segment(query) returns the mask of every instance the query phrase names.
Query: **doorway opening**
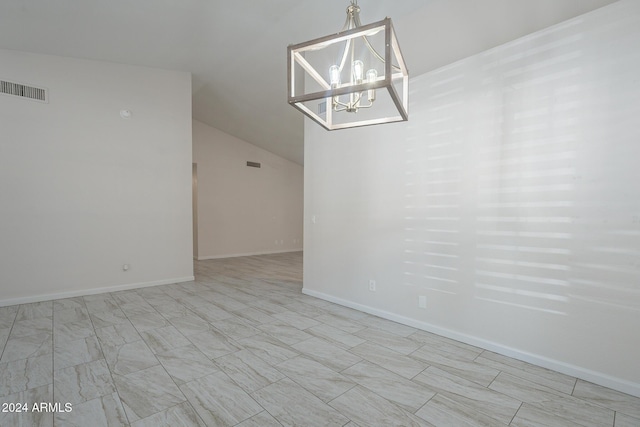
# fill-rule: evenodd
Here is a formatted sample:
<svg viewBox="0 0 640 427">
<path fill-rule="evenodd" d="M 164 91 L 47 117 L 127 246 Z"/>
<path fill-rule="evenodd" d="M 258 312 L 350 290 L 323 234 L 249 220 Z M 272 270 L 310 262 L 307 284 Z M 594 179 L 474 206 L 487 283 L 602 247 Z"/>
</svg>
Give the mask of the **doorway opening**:
<svg viewBox="0 0 640 427">
<path fill-rule="evenodd" d="M 198 204 L 197 189 L 197 164 L 193 162 L 192 167 L 192 213 L 193 235 L 193 256 L 194 260 L 198 259 L 198 214 L 197 208 Z"/>
</svg>

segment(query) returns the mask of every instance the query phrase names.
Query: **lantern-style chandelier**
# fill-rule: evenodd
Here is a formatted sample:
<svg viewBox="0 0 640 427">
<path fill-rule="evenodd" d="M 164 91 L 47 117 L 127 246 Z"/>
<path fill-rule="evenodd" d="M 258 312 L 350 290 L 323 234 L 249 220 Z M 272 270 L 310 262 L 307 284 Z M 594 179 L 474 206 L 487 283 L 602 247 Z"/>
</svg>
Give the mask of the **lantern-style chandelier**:
<svg viewBox="0 0 640 427">
<path fill-rule="evenodd" d="M 366 25 L 361 24 L 359 16 L 360 8 L 355 0 L 350 1 L 344 26 L 338 33 L 288 47 L 288 102 L 328 130 L 333 130 L 408 120 L 408 72 L 390 18 Z"/>
</svg>

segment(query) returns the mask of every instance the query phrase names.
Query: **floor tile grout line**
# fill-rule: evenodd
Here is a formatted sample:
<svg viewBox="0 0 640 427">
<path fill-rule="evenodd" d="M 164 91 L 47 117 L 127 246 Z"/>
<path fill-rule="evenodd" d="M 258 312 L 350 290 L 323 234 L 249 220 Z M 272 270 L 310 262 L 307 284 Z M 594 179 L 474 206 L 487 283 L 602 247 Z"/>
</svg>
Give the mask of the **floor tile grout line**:
<svg viewBox="0 0 640 427">
<path fill-rule="evenodd" d="M 254 392 L 259 390 L 265 387 L 263 387 L 250 393 L 245 391 L 244 388 L 239 385 L 231 376 L 227 374 L 224 370 L 220 369 L 220 372 L 223 374 L 238 387 L 244 392 L 259 406 L 264 410 L 266 411 L 267 409 L 255 399 L 252 395 Z M 251 416 L 242 421 L 243 422 L 247 419 L 249 419 L 253 416 Z M 276 382 L 276 383 L 280 381 L 281 379 L 277 381 Z"/>
<path fill-rule="evenodd" d="M 400 410 L 401 412 L 405 412 L 414 415 L 416 414 L 404 408 L 398 404 L 382 396 L 376 391 L 362 384 L 355 382 L 354 386 L 348 390 L 342 393 L 325 404 L 334 407 L 329 404 L 341 396 L 347 393 L 357 387 L 362 388 L 366 390 L 370 393 L 375 395 L 378 398 L 385 401 L 389 404 Z M 350 419 L 349 416 L 335 408 L 333 409 L 337 411 L 348 419 Z M 353 421 L 355 424 L 355 420 L 350 420 Z"/>
<path fill-rule="evenodd" d="M 538 380 L 538 381 L 525 375 L 522 375 L 522 373 L 529 374 L 527 371 L 514 365 L 509 364 L 505 362 L 503 364 L 518 372 L 502 370 L 497 368 L 493 368 L 504 374 L 516 377 L 522 380 L 528 381 L 540 386 L 551 389 L 554 393 L 559 394 L 565 396 L 573 396 L 573 390 L 575 388 L 578 378 L 572 377 L 568 375 L 564 374 L 535 365 L 531 365 L 532 367 L 536 368 L 540 368 L 548 371 L 554 374 L 557 374 L 571 378 L 574 382 L 572 392 L 566 392 Z M 529 363 L 522 361 L 518 359 L 512 359 L 515 361 L 530 365 Z M 496 363 L 502 363 L 501 361 Z"/>
<path fill-rule="evenodd" d="M 216 366 L 218 369 L 218 371 L 225 375 L 231 381 L 237 386 L 245 392 L 257 405 L 261 407 L 263 411 L 266 411 L 266 408 L 265 408 L 251 396 L 250 397 L 250 393 L 246 392 L 240 385 L 222 369 L 216 364 L 215 359 L 210 359 Z M 184 394 L 180 388 L 180 387 L 175 381 L 174 377 L 170 375 L 166 368 L 159 359 L 158 359 L 156 354 L 154 352 L 154 355 L 167 374 L 178 388 L 183 395 L 185 395 Z M 232 340 L 228 337 L 223 332 L 216 329 L 214 325 L 210 322 L 205 319 L 201 319 L 205 321 L 206 322 L 218 332 L 222 335 L 224 336 L 234 343 L 235 343 L 235 340 Z M 178 330 L 179 333 L 193 345 L 192 341 L 188 337 Z M 192 407 L 191 401 L 185 396 L 186 402 L 188 402 L 191 407 Z M 204 421 L 198 412 L 194 410 L 199 418 L 200 419 L 204 422 Z M 191 311 L 193 310 L 186 308 L 190 311 L 195 315 L 201 318 L 198 314 Z M 153 307 L 162 317 L 166 319 L 163 315 L 161 315 L 163 314 Z M 173 297 L 172 297 L 174 301 L 178 302 Z M 238 344 L 237 346 L 241 348 L 243 348 Z M 233 354 L 237 352 L 238 351 L 234 352 L 229 354 Z M 167 321 L 171 324 L 171 323 L 168 319 Z M 196 382 L 197 379 L 192 380 Z M 252 417 L 248 417 L 247 419 L 248 419 Z M 125 312 L 125 316 L 127 316 L 126 314 Z M 160 411 L 158 412 L 162 412 L 164 411 Z M 135 329 L 135 324 L 134 327 Z M 245 420 L 241 421 L 242 422 Z"/>
<path fill-rule="evenodd" d="M 574 384 L 571 392 L 570 395 L 576 397 L 574 396 L 576 385 L 577 387 L 578 379 L 578 378 L 576 378 L 574 382 Z"/>
<path fill-rule="evenodd" d="M 18 312 L 19 310 L 19 304 L 16 309 L 16 313 L 15 313 L 13 321 L 8 333 L 7 338 L 0 353 L 0 361 L 4 355 L 4 351 L 5 351 L 8 344 L 10 337 L 11 339 L 11 334 L 16 321 Z"/>
<path fill-rule="evenodd" d="M 428 368 L 432 366 L 433 365 L 427 365 L 424 369 L 409 379 L 410 380 L 415 382 L 414 380 L 419 376 L 424 373 Z"/>
<path fill-rule="evenodd" d="M 533 381 L 521 378 L 514 374 L 502 371 L 501 373 L 517 378 L 523 381 L 529 382 L 536 386 L 541 386 L 549 390 L 546 392 L 561 398 L 566 399 L 570 398 L 587 405 L 593 407 L 598 407 L 602 410 L 606 411 L 613 412 L 615 419 L 615 410 L 609 407 L 604 406 L 592 401 L 571 395 L 537 383 Z M 542 405 L 541 407 L 539 402 L 527 401 L 523 401 L 523 402 L 542 411 L 546 412 Z M 495 392 L 502 394 L 515 399 L 521 400 L 506 393 L 498 392 L 495 390 L 491 389 Z M 555 413 L 549 413 L 559 417 L 561 416 Z"/>
<path fill-rule="evenodd" d="M 499 373 L 489 385 L 485 386 L 476 383 L 474 384 L 491 392 L 504 397 L 515 400 L 520 402 L 520 407 L 523 403 L 521 400 L 500 391 L 495 390 L 490 388 L 490 386 L 497 377 Z M 450 394 L 458 396 L 462 396 L 457 393 L 453 392 L 449 392 L 445 390 L 437 388 L 430 389 L 436 393 L 442 395 L 444 391 Z M 493 418 L 492 414 L 488 412 L 484 412 L 484 410 L 478 410 L 478 412 L 482 413 L 488 417 Z M 471 382 L 470 380 L 464 378 L 454 374 L 448 373 L 451 375 L 466 381 Z M 472 409 L 474 409 L 463 403 L 458 403 L 462 406 Z M 514 412 L 514 416 L 518 412 Z"/>
<path fill-rule="evenodd" d="M 480 358 L 486 351 L 487 350 L 482 350 L 473 360 L 473 362 L 476 362 L 478 358 Z"/>
<path fill-rule="evenodd" d="M 121 397 L 111 368 L 106 361 L 106 357 L 101 340 L 97 339 L 100 349 L 102 353 L 105 364 L 109 372 L 110 377 L 121 407 L 128 424 L 131 425 L 131 421 L 129 420 L 129 416 L 124 408 L 124 404 Z M 89 319 L 91 323 L 94 333 L 97 338 L 97 330 L 93 321 L 93 318 L 89 314 Z M 83 297 L 83 301 L 86 307 L 86 301 Z M 110 294 L 108 295 L 112 298 Z M 101 398 L 105 396 L 100 396 Z"/>
<path fill-rule="evenodd" d="M 431 402 L 439 393 L 440 392 L 434 392 L 433 396 L 432 396 L 419 408 L 413 413 L 416 416 L 422 419 L 425 419 L 418 415 L 417 414 L 418 412 Z M 428 420 L 424 420 L 427 421 L 428 423 Z M 431 391 L 433 391 L 432 389 Z"/>
<path fill-rule="evenodd" d="M 321 401 L 326 404 L 329 402 L 325 402 L 321 397 L 317 395 L 312 391 L 307 389 L 301 384 L 293 378 L 290 377 L 283 372 L 278 369 L 278 364 L 273 367 L 283 374 L 285 378 L 287 378 L 305 390 L 313 395 Z M 345 378 L 354 384 L 347 390 L 332 398 L 330 401 L 335 399 L 342 395 L 353 388 L 359 384 L 355 382 L 346 377 Z M 323 364 L 322 363 L 309 358 L 303 355 L 299 355 L 302 357 L 306 357 L 308 360 L 312 360 L 320 364 L 326 368 L 344 377 L 340 372 L 336 372 L 332 369 Z M 287 363 L 286 362 L 281 363 Z M 300 356 L 295 356 L 298 357 Z"/>
<path fill-rule="evenodd" d="M 572 394 L 567 396 L 585 403 L 588 405 L 600 407 L 600 408 L 614 412 L 614 420 L 616 413 L 620 412 L 635 419 L 638 418 L 632 416 L 628 414 L 623 411 L 615 409 L 605 404 L 591 398 L 584 396 L 586 397 L 575 396 Z"/>
<path fill-rule="evenodd" d="M 54 312 L 53 307 L 55 303 L 52 300 L 51 315 L 51 357 L 52 361 L 51 380 L 51 389 L 52 403 L 56 402 L 55 379 L 55 364 L 56 360 L 55 353 L 55 333 Z M 56 414 L 52 414 L 52 426 L 55 427 L 56 423 Z"/>
<path fill-rule="evenodd" d="M 496 374 L 496 375 L 486 387 L 487 389 L 491 389 L 491 385 L 495 382 L 499 375 L 503 373 L 503 371 L 499 370 L 498 369 L 498 374 Z"/>
<path fill-rule="evenodd" d="M 282 376 L 283 374 L 283 378 L 275 382 L 260 388 L 253 391 L 251 392 L 253 393 L 264 388 L 283 380 L 285 378 L 286 378 L 293 382 L 304 389 L 304 387 L 296 382 L 295 380 L 279 370 L 277 365 L 273 365 L 272 368 L 276 369 Z M 282 342 L 276 337 L 264 331 L 261 332 L 261 333 L 271 337 L 277 341 Z M 309 392 L 321 401 L 324 402 L 321 398 L 314 393 L 308 390 L 307 391 Z M 283 342 L 282 344 L 288 347 L 290 346 Z M 262 408 L 268 413 L 269 413 L 267 409 L 266 408 Z M 255 356 L 259 358 L 259 356 L 257 355 L 253 355 Z M 282 323 L 289 324 L 287 323 L 289 322 L 284 322 Z M 235 382 L 232 377 L 231 380 Z M 300 342 L 307 341 L 305 340 L 304 340 Z M 294 325 L 290 325 L 290 324 L 288 325 L 292 326 Z M 251 352 L 249 348 L 248 350 Z M 348 417 L 345 418 L 349 419 Z M 349 421 L 350 422 L 349 420 L 347 423 L 347 425 Z M 260 405 L 261 407 L 263 406 L 261 405 Z"/>
<path fill-rule="evenodd" d="M 182 395 L 184 397 L 184 401 L 173 406 L 176 406 L 187 401 L 191 407 L 191 403 L 175 380 L 173 376 L 168 372 L 166 368 L 158 358 L 158 355 L 151 349 L 146 341 L 145 341 L 141 331 L 131 321 L 128 314 L 124 311 L 117 300 L 112 296 L 119 308 L 124 314 L 128 322 L 130 323 L 140 336 L 142 341 L 144 342 L 150 352 L 152 353 L 158 364 L 153 366 L 152 367 L 159 366 L 161 366 L 163 370 L 171 380 L 176 387 Z M 158 411 L 143 418 L 142 419 L 152 416 L 165 411 L 170 408 L 165 408 L 165 409 Z M 192 408 L 197 415 L 199 419 L 200 419 L 204 422 L 201 417 L 194 408 Z M 143 298 L 137 291 L 138 290 L 133 290 L 135 294 Z M 156 312 L 164 318 L 155 308 L 149 304 L 153 309 Z M 114 386 L 117 391 L 117 385 L 115 381 L 112 376 L 114 382 Z M 178 331 L 184 338 L 188 340 L 188 338 Z M 125 410 L 125 415 L 129 421 L 128 415 Z M 111 368 L 108 366 L 109 369 L 111 373 Z M 121 376 L 126 377 L 126 374 Z M 170 323 L 166 318 L 165 320 Z M 144 369 L 152 368 L 149 367 Z M 154 329 L 159 329 L 158 327 Z M 118 395 L 120 398 L 119 392 Z M 123 406 L 124 409 L 124 403 Z M 122 399 L 121 400 L 122 403 Z"/>
<path fill-rule="evenodd" d="M 524 404 L 524 402 L 521 402 L 520 406 L 518 408 L 515 412 L 508 425 L 510 426 L 513 422 L 515 418 L 516 418 L 518 413 Z"/>
</svg>

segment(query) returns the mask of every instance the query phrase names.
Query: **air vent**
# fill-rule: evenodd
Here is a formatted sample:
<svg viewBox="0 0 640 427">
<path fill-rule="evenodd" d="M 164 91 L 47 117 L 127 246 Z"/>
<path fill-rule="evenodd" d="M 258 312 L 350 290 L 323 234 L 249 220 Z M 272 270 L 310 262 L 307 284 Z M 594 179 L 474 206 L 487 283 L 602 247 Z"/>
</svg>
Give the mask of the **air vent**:
<svg viewBox="0 0 640 427">
<path fill-rule="evenodd" d="M 246 162 L 247 166 L 250 167 L 261 168 L 261 163 L 249 161 Z"/>
<path fill-rule="evenodd" d="M 8 95 L 15 96 L 28 99 L 46 103 L 48 102 L 48 93 L 47 89 L 27 85 L 3 80 L 0 80 L 0 93 Z"/>
</svg>

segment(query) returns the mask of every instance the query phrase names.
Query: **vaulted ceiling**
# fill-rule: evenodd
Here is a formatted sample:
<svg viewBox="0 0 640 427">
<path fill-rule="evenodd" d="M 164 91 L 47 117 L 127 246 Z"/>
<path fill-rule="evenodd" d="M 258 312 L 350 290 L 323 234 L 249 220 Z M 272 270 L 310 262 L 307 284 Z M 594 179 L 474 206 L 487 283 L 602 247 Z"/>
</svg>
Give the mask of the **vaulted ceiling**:
<svg viewBox="0 0 640 427">
<path fill-rule="evenodd" d="M 192 72 L 194 118 L 297 163 L 303 163 L 303 116 L 286 103 L 286 46 L 336 32 L 342 27 L 349 0 L 132 0 L 1 0 L 0 5 L 0 48 L 186 71 Z M 362 22 L 367 23 L 391 16 L 411 75 L 415 76 L 613 2 L 606 0 L 359 0 Z"/>
</svg>

